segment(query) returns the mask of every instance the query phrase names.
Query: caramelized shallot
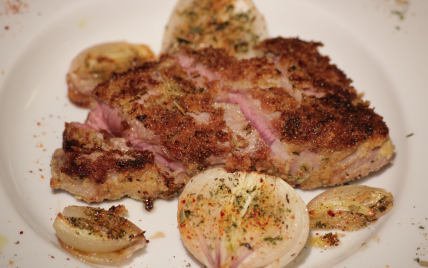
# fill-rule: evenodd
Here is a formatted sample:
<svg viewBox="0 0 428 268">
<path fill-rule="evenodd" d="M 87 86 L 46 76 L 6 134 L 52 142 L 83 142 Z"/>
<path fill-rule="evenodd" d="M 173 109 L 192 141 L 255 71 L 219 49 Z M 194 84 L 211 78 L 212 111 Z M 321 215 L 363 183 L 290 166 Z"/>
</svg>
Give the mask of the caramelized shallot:
<svg viewBox="0 0 428 268">
<path fill-rule="evenodd" d="M 311 228 L 320 229 L 333 229 L 335 228 L 352 231 L 366 227 L 391 210 L 393 206 L 393 197 L 391 193 L 383 189 L 359 185 L 349 185 L 330 189 L 317 196 L 306 205 L 309 213 Z"/>
<path fill-rule="evenodd" d="M 128 258 L 137 250 L 144 247 L 147 243 L 142 230 L 121 215 L 128 212 L 123 205 L 111 208 L 107 211 L 103 209 L 90 207 L 78 206 L 70 206 L 65 208 L 63 213 L 59 213 L 53 225 L 57 235 L 61 247 L 73 255 L 83 260 L 90 262 L 101 264 L 116 265 Z"/>
</svg>

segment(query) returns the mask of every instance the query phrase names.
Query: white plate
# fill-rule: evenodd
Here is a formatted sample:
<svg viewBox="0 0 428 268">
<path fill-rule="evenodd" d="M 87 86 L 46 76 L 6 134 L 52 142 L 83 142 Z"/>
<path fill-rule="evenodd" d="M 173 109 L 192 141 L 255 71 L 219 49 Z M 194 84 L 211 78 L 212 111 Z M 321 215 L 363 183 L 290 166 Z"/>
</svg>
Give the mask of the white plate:
<svg viewBox="0 0 428 268">
<path fill-rule="evenodd" d="M 148 44 L 155 52 L 159 51 L 164 28 L 176 0 L 153 1 L 131 0 L 76 0 L 36 1 L 0 0 L 0 179 L 0 266 L 8 267 L 90 267 L 90 264 L 80 262 L 60 249 L 52 225 L 55 215 L 67 205 L 85 204 L 75 200 L 73 196 L 63 191 L 52 191 L 49 186 L 51 153 L 61 145 L 64 122 L 84 121 L 88 111 L 72 106 L 66 97 L 65 74 L 73 57 L 83 49 L 101 42 L 123 40 Z M 396 151 L 394 163 L 356 183 L 385 188 L 395 196 L 395 208 L 385 217 L 368 229 L 346 234 L 339 246 L 331 249 L 322 250 L 308 246 L 290 267 L 399 267 L 418 267 L 415 257 L 428 262 L 428 243 L 426 234 L 428 230 L 428 182 L 425 175 L 428 129 L 427 123 L 428 59 L 428 2 L 423 0 L 407 2 L 403 0 L 355 0 L 289 1 L 262 0 L 254 2 L 266 17 L 271 36 L 299 37 L 303 39 L 324 42 L 322 53 L 326 54 L 354 80 L 354 85 L 387 121 Z M 153 212 L 147 213 L 140 202 L 125 198 L 116 202 L 104 202 L 98 205 L 107 208 L 114 204 L 125 204 L 130 212 L 129 218 L 147 232 L 150 243 L 122 266 L 126 267 L 198 267 L 202 266 L 184 249 L 180 239 L 176 221 L 176 200 L 169 201 L 157 200 Z M 299 191 L 306 202 L 320 191 Z"/>
</svg>

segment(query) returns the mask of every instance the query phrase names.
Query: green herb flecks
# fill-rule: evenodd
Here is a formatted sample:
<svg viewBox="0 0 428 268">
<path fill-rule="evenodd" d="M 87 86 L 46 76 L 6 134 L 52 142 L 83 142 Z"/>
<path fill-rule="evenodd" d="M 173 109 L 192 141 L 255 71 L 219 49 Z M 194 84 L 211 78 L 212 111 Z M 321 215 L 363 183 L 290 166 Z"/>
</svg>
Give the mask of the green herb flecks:
<svg viewBox="0 0 428 268">
<path fill-rule="evenodd" d="M 282 237 L 278 236 L 276 237 L 268 237 L 264 238 L 264 242 L 265 241 L 272 243 L 274 245 L 278 244 L 275 242 L 278 241 L 282 241 L 283 239 Z"/>
</svg>

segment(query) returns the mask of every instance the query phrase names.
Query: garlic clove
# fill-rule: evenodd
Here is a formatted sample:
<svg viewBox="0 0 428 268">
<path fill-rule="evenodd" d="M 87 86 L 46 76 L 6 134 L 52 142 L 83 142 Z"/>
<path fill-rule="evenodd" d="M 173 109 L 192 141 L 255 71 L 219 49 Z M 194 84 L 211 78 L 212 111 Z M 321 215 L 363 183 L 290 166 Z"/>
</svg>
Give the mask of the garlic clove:
<svg viewBox="0 0 428 268">
<path fill-rule="evenodd" d="M 64 209 L 63 213 L 59 213 L 53 225 L 61 246 L 70 253 L 77 257 L 87 261 L 102 264 L 117 264 L 130 257 L 134 251 L 144 247 L 147 243 L 142 230 L 122 216 L 126 211 L 125 207 L 120 205 L 112 208 L 107 211 L 103 209 L 90 207 L 69 206 Z"/>
<path fill-rule="evenodd" d="M 309 213 L 311 228 L 324 229 L 333 229 L 335 228 L 352 231 L 366 227 L 391 210 L 393 206 L 393 197 L 391 193 L 383 189 L 360 185 L 349 185 L 330 189 L 317 196 L 309 202 L 307 206 Z"/>
<path fill-rule="evenodd" d="M 228 173 L 222 167 L 205 171 L 192 178 L 186 186 L 179 199 L 177 218 L 180 232 L 184 245 L 198 260 L 208 267 L 282 267 L 296 258 L 307 241 L 309 230 L 309 218 L 304 202 L 294 189 L 281 179 L 255 172 L 242 172 Z"/>
</svg>

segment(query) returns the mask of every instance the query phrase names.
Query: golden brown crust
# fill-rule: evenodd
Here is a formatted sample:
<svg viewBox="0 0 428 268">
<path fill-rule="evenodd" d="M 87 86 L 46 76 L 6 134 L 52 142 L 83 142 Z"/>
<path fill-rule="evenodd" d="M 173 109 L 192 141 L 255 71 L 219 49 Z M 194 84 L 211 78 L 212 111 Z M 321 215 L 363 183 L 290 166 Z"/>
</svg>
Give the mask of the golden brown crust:
<svg viewBox="0 0 428 268">
<path fill-rule="evenodd" d="M 72 123 L 65 126 L 63 148 L 56 150 L 51 161 L 52 175 L 50 184 L 52 189 L 63 189 L 72 193 L 78 198 L 88 202 L 99 202 L 105 199 L 114 200 L 127 195 L 135 199 L 145 201 L 147 206 L 151 209 L 154 198 L 170 198 L 176 196 L 183 188 L 188 178 L 183 174 L 170 174 L 165 168 L 161 168 L 155 161 L 153 152 L 134 150 L 126 146 L 124 139 L 112 137 L 106 133 L 102 134 L 84 125 Z"/>
<path fill-rule="evenodd" d="M 210 157 L 223 157 L 235 150 L 225 143 L 234 143 L 231 129 L 226 128 L 226 123 L 223 117 L 224 113 L 223 108 L 213 106 L 214 102 L 213 97 L 206 88 L 198 88 L 188 79 L 186 73 L 175 65 L 171 65 L 171 61 L 167 58 L 157 64 L 150 63 L 122 74 L 112 77 L 108 83 L 101 84 L 94 91 L 98 98 L 112 107 L 121 111 L 126 125 L 133 120 L 140 122 L 147 131 L 153 131 L 167 151 L 169 157 L 185 164 L 186 167 L 202 170 L 207 166 L 206 160 Z M 204 113 L 209 114 L 209 125 L 198 122 L 189 113 L 197 114 Z M 140 100 L 143 95 L 145 99 L 143 105 Z M 149 95 L 148 90 L 154 94 Z M 159 77 L 155 81 L 153 77 Z"/>
<path fill-rule="evenodd" d="M 298 108 L 291 110 L 285 110 L 281 112 L 281 120 L 276 124 L 276 128 L 285 142 L 303 146 L 313 149 L 324 148 L 333 150 L 351 148 L 355 148 L 356 146 L 369 139 L 383 139 L 388 137 L 388 129 L 381 116 L 374 113 L 374 110 L 362 104 L 353 105 L 351 100 L 347 99 L 343 99 L 337 96 L 332 95 L 322 98 L 308 97 L 303 99 L 302 104 Z"/>
<path fill-rule="evenodd" d="M 226 168 L 228 172 L 234 172 L 238 170 L 249 170 L 251 166 L 251 161 L 250 157 L 246 154 L 238 153 L 231 155 L 226 163 Z"/>
<path fill-rule="evenodd" d="M 116 172 L 120 174 L 129 173 L 145 169 L 147 165 L 154 165 L 154 157 L 152 152 L 148 151 L 121 150 L 117 149 L 109 150 L 103 150 L 101 147 L 104 142 L 104 138 L 97 134 L 94 130 L 76 127 L 72 124 L 66 123 L 66 127 L 63 136 L 63 148 L 66 154 L 64 164 L 61 168 L 61 172 L 73 177 L 82 178 L 88 178 L 98 183 L 102 183 L 106 180 L 108 172 Z M 100 155 L 89 160 L 87 156 L 93 153 L 99 153 Z"/>
<path fill-rule="evenodd" d="M 255 58 L 239 60 L 227 54 L 227 51 L 223 49 L 215 49 L 211 47 L 196 51 L 187 48 L 182 48 L 180 52 L 192 58 L 196 64 L 202 65 L 213 73 L 217 73 L 221 76 L 221 80 L 231 86 L 237 85 L 243 88 L 250 88 L 254 87 L 267 88 L 277 86 L 279 86 L 279 81 L 281 78 L 281 73 L 274 64 L 270 62 L 267 58 Z"/>
<path fill-rule="evenodd" d="M 299 107 L 294 107 L 290 109 L 287 105 L 281 112 L 281 119 L 276 126 L 281 135 L 282 139 L 288 143 L 292 143 L 309 146 L 313 148 L 343 149 L 353 147 L 368 139 L 385 139 L 388 135 L 388 129 L 382 117 L 377 114 L 365 102 L 360 99 L 355 90 L 351 85 L 351 80 L 335 65 L 331 64 L 329 57 L 320 55 L 317 48 L 323 44 L 316 42 L 306 42 L 296 39 L 275 38 L 264 41 L 260 44 L 260 48 L 266 53 L 272 53 L 279 57 L 279 64 L 283 69 L 287 69 L 288 78 L 294 89 L 304 91 L 309 88 L 314 92 L 324 94 L 320 97 L 303 95 Z"/>
<path fill-rule="evenodd" d="M 123 152 L 114 150 L 116 151 L 109 151 L 105 152 L 94 161 L 87 161 L 86 157 L 79 153 L 66 153 L 65 165 L 61 167 L 61 172 L 73 177 L 81 178 L 88 178 L 97 183 L 103 183 L 107 178 L 107 173 L 112 172 L 116 172 L 122 174 L 131 174 L 133 171 L 144 170 L 146 166 L 154 163 L 154 158 L 152 153 L 148 151 L 139 151 L 123 153 Z M 126 156 L 131 158 L 119 158 Z"/>
<path fill-rule="evenodd" d="M 310 41 L 310 42 L 303 41 L 297 38 L 279 38 L 268 39 L 264 41 L 259 45 L 259 49 L 266 53 L 271 53 L 280 57 L 279 65 L 288 71 L 288 77 L 293 85 L 303 88 L 307 87 L 314 86 L 319 90 L 325 92 L 329 92 L 332 94 L 340 94 L 342 90 L 346 90 L 354 94 L 353 97 L 357 97 L 355 91 L 350 85 L 352 81 L 335 65 L 331 64 L 328 56 L 324 56 L 319 53 L 318 47 L 322 46 L 322 43 Z"/>
<path fill-rule="evenodd" d="M 259 100 L 262 108 L 266 113 L 281 112 L 280 119 L 274 122 L 276 131 L 281 134 L 281 140 L 287 143 L 313 149 L 322 148 L 335 150 L 355 147 L 368 139 L 383 139 L 388 137 L 388 128 L 382 118 L 359 97 L 346 75 L 330 62 L 329 58 L 320 54 L 317 48 L 323 44 L 316 42 L 307 42 L 296 39 L 275 38 L 262 41 L 259 47 L 267 56 L 263 58 L 254 58 L 247 60 L 239 60 L 228 55 L 224 50 L 209 48 L 199 51 L 181 50 L 195 61 L 194 65 L 200 64 L 212 72 L 218 74 L 225 90 L 243 90 L 253 98 Z M 281 83 L 281 77 L 287 78 L 291 88 Z M 268 61 L 269 55 L 272 60 Z"/>
</svg>

